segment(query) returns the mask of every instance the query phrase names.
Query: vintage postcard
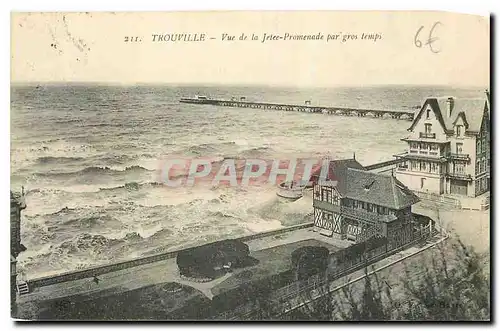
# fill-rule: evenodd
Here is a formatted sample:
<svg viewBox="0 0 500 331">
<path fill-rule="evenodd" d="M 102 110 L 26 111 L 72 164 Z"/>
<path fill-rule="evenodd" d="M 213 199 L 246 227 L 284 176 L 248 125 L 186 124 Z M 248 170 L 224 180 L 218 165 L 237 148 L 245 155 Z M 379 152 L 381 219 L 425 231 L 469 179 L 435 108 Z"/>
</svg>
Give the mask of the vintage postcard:
<svg viewBox="0 0 500 331">
<path fill-rule="evenodd" d="M 406 11 L 215 11 L 211 12 L 16 12 L 11 15 L 10 163 L 11 317 L 17 320 L 94 321 L 221 321 L 490 321 L 490 299 L 490 17 L 446 12 Z"/>
</svg>

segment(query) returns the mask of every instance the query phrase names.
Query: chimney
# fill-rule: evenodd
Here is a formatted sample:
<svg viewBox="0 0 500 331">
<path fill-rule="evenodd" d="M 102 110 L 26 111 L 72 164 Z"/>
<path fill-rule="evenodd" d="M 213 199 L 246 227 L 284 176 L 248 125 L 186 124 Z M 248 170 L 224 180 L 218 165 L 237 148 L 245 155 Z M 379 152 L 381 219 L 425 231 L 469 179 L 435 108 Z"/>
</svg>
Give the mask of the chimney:
<svg viewBox="0 0 500 331">
<path fill-rule="evenodd" d="M 448 97 L 447 101 L 447 105 L 448 117 L 450 117 L 452 113 L 454 106 L 454 101 L 453 97 Z"/>
</svg>

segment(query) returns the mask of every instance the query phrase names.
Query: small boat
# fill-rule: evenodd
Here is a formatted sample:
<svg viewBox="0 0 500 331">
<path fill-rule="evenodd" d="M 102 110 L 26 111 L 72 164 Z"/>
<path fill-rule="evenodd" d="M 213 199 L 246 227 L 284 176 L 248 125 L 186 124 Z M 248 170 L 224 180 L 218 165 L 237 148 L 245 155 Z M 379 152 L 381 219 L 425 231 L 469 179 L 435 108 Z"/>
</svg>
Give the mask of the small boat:
<svg viewBox="0 0 500 331">
<path fill-rule="evenodd" d="M 282 182 L 282 183 L 278 185 L 278 190 L 276 194 L 280 197 L 285 199 L 288 200 L 294 201 L 300 199 L 303 195 L 303 190 L 307 187 L 303 183 L 295 181 L 290 181 L 292 182 Z"/>
</svg>

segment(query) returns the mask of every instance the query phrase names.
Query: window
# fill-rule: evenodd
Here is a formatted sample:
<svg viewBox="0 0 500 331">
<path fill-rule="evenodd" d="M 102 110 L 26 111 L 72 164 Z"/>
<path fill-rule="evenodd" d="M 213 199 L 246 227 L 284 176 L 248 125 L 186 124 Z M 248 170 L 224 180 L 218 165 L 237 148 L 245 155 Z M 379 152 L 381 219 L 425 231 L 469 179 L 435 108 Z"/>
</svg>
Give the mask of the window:
<svg viewBox="0 0 500 331">
<path fill-rule="evenodd" d="M 420 164 L 420 169 L 418 170 L 423 171 L 427 171 L 427 162 L 425 162 L 421 161 Z"/>
<path fill-rule="evenodd" d="M 461 137 L 462 135 L 462 127 L 461 125 L 457 125 L 456 128 L 456 135 L 457 137 Z"/>
<path fill-rule="evenodd" d="M 438 164 L 436 163 L 431 163 L 431 172 L 436 173 L 438 172 Z"/>
<path fill-rule="evenodd" d="M 322 201 L 329 202 L 331 203 L 332 201 L 332 194 L 330 189 L 329 188 L 327 189 L 322 189 Z"/>
<path fill-rule="evenodd" d="M 479 159 L 476 163 L 476 167 L 475 172 L 476 175 L 479 173 L 480 163 Z"/>
<path fill-rule="evenodd" d="M 465 165 L 462 163 L 455 163 L 454 166 L 454 173 L 461 174 L 465 174 Z"/>
<path fill-rule="evenodd" d="M 456 143 L 456 153 L 458 154 L 462 154 L 463 150 L 463 144 L 461 143 Z"/>
<path fill-rule="evenodd" d="M 428 123 L 426 123 L 425 126 L 425 132 L 426 134 L 431 133 L 431 131 L 432 125 Z"/>
<path fill-rule="evenodd" d="M 439 148 L 437 144 L 429 144 L 430 150 L 429 154 L 430 153 L 432 155 L 436 155 L 438 154 L 438 150 Z"/>
<path fill-rule="evenodd" d="M 426 112 L 426 119 L 429 119 L 430 117 L 430 115 L 431 109 L 428 108 Z"/>
<path fill-rule="evenodd" d="M 410 145 L 410 148 L 413 149 L 418 149 L 418 143 L 414 142 L 413 141 Z"/>
</svg>

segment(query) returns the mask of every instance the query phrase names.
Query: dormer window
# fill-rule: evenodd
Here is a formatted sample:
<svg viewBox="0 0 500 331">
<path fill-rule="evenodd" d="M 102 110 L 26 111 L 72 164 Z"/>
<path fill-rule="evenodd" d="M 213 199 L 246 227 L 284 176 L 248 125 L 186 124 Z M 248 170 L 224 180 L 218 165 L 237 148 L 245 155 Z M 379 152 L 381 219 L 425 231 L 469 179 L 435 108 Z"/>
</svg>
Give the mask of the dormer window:
<svg viewBox="0 0 500 331">
<path fill-rule="evenodd" d="M 428 123 L 426 123 L 425 126 L 425 132 L 426 134 L 431 133 L 432 125 Z"/>
<path fill-rule="evenodd" d="M 369 191 L 372 186 L 375 182 L 375 180 L 373 180 L 365 184 L 364 189 L 365 191 Z"/>
<path fill-rule="evenodd" d="M 456 135 L 457 137 L 461 137 L 462 135 L 462 125 L 457 125 L 456 128 Z"/>
</svg>

